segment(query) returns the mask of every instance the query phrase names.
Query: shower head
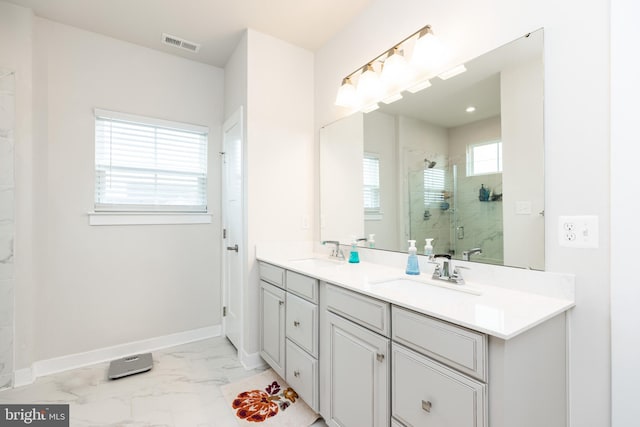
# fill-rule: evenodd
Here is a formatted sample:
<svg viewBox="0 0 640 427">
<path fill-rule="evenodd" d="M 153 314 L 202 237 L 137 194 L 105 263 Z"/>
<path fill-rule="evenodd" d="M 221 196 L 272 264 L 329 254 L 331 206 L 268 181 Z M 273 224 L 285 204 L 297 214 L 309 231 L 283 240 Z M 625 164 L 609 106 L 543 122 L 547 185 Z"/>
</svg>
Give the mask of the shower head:
<svg viewBox="0 0 640 427">
<path fill-rule="evenodd" d="M 425 158 L 424 161 L 426 170 L 427 169 L 433 168 L 436 164 L 436 161 L 430 161 L 429 159 Z"/>
</svg>

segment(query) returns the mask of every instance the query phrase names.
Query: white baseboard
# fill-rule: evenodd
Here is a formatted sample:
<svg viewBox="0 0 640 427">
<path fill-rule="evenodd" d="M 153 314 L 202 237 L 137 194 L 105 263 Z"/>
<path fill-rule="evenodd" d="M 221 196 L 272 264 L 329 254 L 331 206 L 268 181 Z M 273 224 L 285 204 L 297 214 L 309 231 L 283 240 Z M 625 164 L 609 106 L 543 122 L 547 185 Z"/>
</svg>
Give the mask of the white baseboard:
<svg viewBox="0 0 640 427">
<path fill-rule="evenodd" d="M 261 357 L 259 352 L 248 354 L 243 348 L 239 355 L 240 361 L 244 368 L 248 370 L 265 367 L 266 365 L 265 361 Z"/>
<path fill-rule="evenodd" d="M 35 380 L 33 370 L 30 366 L 29 368 L 19 369 L 14 372 L 14 378 L 13 387 L 19 387 L 33 383 Z"/>
<path fill-rule="evenodd" d="M 30 384 L 37 378 L 43 376 L 78 368 L 108 361 L 134 354 L 144 353 L 214 337 L 221 336 L 221 325 L 206 327 L 177 333 L 118 345 L 55 358 L 37 361 L 29 368 L 19 370 L 14 373 L 14 387 Z"/>
</svg>

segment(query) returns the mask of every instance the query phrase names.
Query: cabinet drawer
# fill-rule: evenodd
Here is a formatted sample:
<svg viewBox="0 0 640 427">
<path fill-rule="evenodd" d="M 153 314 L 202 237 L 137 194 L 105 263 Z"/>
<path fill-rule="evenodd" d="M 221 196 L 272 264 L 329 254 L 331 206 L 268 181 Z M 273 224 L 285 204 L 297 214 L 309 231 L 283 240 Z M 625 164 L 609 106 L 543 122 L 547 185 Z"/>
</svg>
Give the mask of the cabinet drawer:
<svg viewBox="0 0 640 427">
<path fill-rule="evenodd" d="M 327 285 L 326 299 L 327 309 L 351 320 L 365 327 L 388 337 L 390 332 L 389 330 L 390 304 L 340 288 L 332 285 Z"/>
<path fill-rule="evenodd" d="M 486 335 L 460 327 L 420 314 L 393 306 L 392 311 L 392 321 L 393 325 L 392 336 L 393 340 L 402 344 L 482 381 L 487 381 L 487 339 Z"/>
<path fill-rule="evenodd" d="M 286 271 L 286 289 L 306 299 L 318 303 L 318 280 L 292 271 Z"/>
<path fill-rule="evenodd" d="M 487 427 L 486 385 L 474 380 L 424 356 L 398 345 L 392 344 L 392 416 L 408 427 L 454 426 L 459 427 Z"/>
<path fill-rule="evenodd" d="M 286 336 L 297 344 L 314 357 L 318 358 L 318 309 L 316 305 L 287 292 L 286 297 Z"/>
<path fill-rule="evenodd" d="M 315 411 L 319 411 L 319 405 L 318 368 L 318 361 L 300 348 L 287 338 L 286 343 L 287 360 L 286 373 L 286 381 L 311 408 Z"/>
<path fill-rule="evenodd" d="M 264 280 L 279 287 L 284 288 L 284 269 L 273 265 L 261 262 L 259 264 L 259 269 L 260 279 Z"/>
</svg>

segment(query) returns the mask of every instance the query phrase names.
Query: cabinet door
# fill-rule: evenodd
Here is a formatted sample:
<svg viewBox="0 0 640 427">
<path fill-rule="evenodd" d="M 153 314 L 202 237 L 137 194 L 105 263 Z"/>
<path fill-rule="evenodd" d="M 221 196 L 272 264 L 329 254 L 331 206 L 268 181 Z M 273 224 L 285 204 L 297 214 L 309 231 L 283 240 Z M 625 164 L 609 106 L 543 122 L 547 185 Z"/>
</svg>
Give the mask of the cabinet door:
<svg viewBox="0 0 640 427">
<path fill-rule="evenodd" d="M 351 427 L 369 426 L 374 427 L 386 427 L 390 426 L 389 403 L 389 339 L 381 336 L 332 313 L 328 313 L 327 317 L 329 362 L 328 366 L 329 410 L 329 417 L 327 421 L 330 426 Z"/>
<path fill-rule="evenodd" d="M 408 427 L 483 427 L 487 426 L 486 415 L 486 385 L 447 367 L 433 360 L 394 343 L 392 353 L 392 415 Z"/>
<path fill-rule="evenodd" d="M 282 290 L 261 280 L 260 291 L 260 353 L 262 357 L 281 377 L 285 378 L 285 292 Z"/>
</svg>

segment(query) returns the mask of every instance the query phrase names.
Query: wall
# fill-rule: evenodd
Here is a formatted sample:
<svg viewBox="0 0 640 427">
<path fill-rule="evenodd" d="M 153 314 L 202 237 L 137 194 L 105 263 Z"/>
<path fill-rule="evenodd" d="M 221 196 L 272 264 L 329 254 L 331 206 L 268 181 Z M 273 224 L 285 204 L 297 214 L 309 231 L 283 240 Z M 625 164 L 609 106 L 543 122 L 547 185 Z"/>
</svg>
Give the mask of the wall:
<svg viewBox="0 0 640 427">
<path fill-rule="evenodd" d="M 35 78 L 36 99 L 43 108 L 38 119 L 35 164 L 40 174 L 34 194 L 39 201 L 37 246 L 41 249 L 38 261 L 41 271 L 37 290 L 35 323 L 37 330 L 37 360 L 45 359 L 220 324 L 220 194 L 219 155 L 223 100 L 223 70 L 42 19 L 36 19 L 36 37 L 34 53 L 38 66 Z M 87 212 L 93 210 L 94 184 L 94 107 L 209 126 L 209 211 L 214 219 L 210 225 L 88 226 Z"/>
<path fill-rule="evenodd" d="M 476 2 L 465 0 L 444 2 L 413 0 L 380 0 L 373 3 L 316 53 L 315 124 L 317 128 L 349 113 L 333 105 L 335 94 L 342 77 L 426 24 L 430 24 L 452 53 L 450 65 L 467 60 L 541 27 L 545 29 L 545 213 L 545 270 L 576 274 L 577 303 L 569 318 L 570 335 L 569 350 L 570 417 L 572 427 L 602 427 L 610 424 L 610 331 L 609 236 L 609 163 L 609 0 L 595 0 L 591 2 L 541 0 Z M 600 217 L 600 244 L 598 249 L 572 249 L 559 246 L 557 224 L 559 215 L 594 214 Z"/>
<path fill-rule="evenodd" d="M 379 247 L 386 248 L 397 247 L 399 241 L 404 240 L 399 225 L 398 208 L 402 200 L 398 192 L 397 159 L 397 130 L 394 116 L 376 111 L 364 115 L 364 151 L 379 154 L 380 202 L 382 215 L 380 219 L 365 219 L 364 226 L 364 235 L 359 237 L 369 238 L 369 234 L 375 234 L 374 238 Z"/>
<path fill-rule="evenodd" d="M 640 4 L 633 0 L 612 0 L 611 5 L 611 213 L 611 237 L 612 243 L 611 260 L 612 362 L 612 374 L 613 426 L 618 427 L 637 425 L 637 386 L 640 381 L 640 369 L 638 365 L 640 358 L 640 343 L 638 339 L 640 288 L 637 284 L 637 274 L 633 267 L 637 261 L 636 243 L 640 237 L 640 228 L 636 227 L 638 208 L 637 193 L 637 181 L 632 178 L 640 153 L 635 102 L 640 96 L 640 87 L 637 77 L 640 73 L 640 62 L 635 52 L 640 33 L 636 18 L 640 13 Z"/>
<path fill-rule="evenodd" d="M 9 344 L 9 350 L 5 347 L 0 350 L 0 364 L 4 363 L 5 367 L 0 374 L 0 384 L 6 384 L 6 376 L 13 369 L 29 365 L 32 360 L 34 345 L 33 317 L 35 313 L 33 301 L 35 293 L 33 259 L 33 231 L 34 227 L 32 187 L 33 183 L 32 96 L 32 37 L 33 15 L 30 10 L 0 1 L 0 67 L 14 71 L 14 128 L 12 153 L 5 152 L 1 155 L 6 162 L 8 155 L 13 157 L 11 170 L 7 163 L 2 163 L 2 175 L 7 174 L 5 183 L 14 187 L 13 196 L 2 200 L 2 209 L 6 216 L 5 219 L 14 218 L 3 225 L 0 240 L 0 246 L 7 257 L 0 255 L 6 262 L 0 262 L 0 278 L 3 297 L 14 301 L 13 308 L 2 321 L 6 326 L 2 330 L 1 342 Z M 16 356 L 11 364 L 12 355 Z"/>
<path fill-rule="evenodd" d="M 310 241 L 313 235 L 312 226 L 316 220 L 314 205 L 314 178 L 316 173 L 314 161 L 314 138 L 313 117 L 314 84 L 313 53 L 253 30 L 248 30 L 247 89 L 246 178 L 247 244 L 248 252 L 245 296 L 244 351 L 250 355 L 259 351 L 258 322 L 258 304 L 259 290 L 258 267 L 255 258 L 255 245 L 260 242 L 279 241 Z"/>
<path fill-rule="evenodd" d="M 540 238 L 544 233 L 544 216 L 539 214 L 545 210 L 544 168 L 543 101 L 544 86 L 542 57 L 540 60 L 518 65 L 502 71 L 501 76 L 502 134 L 504 164 L 503 179 L 504 252 L 506 265 L 518 266 L 526 268 L 544 269 L 544 240 Z M 516 205 L 523 202 L 530 203 L 530 214 L 519 214 Z"/>
</svg>

